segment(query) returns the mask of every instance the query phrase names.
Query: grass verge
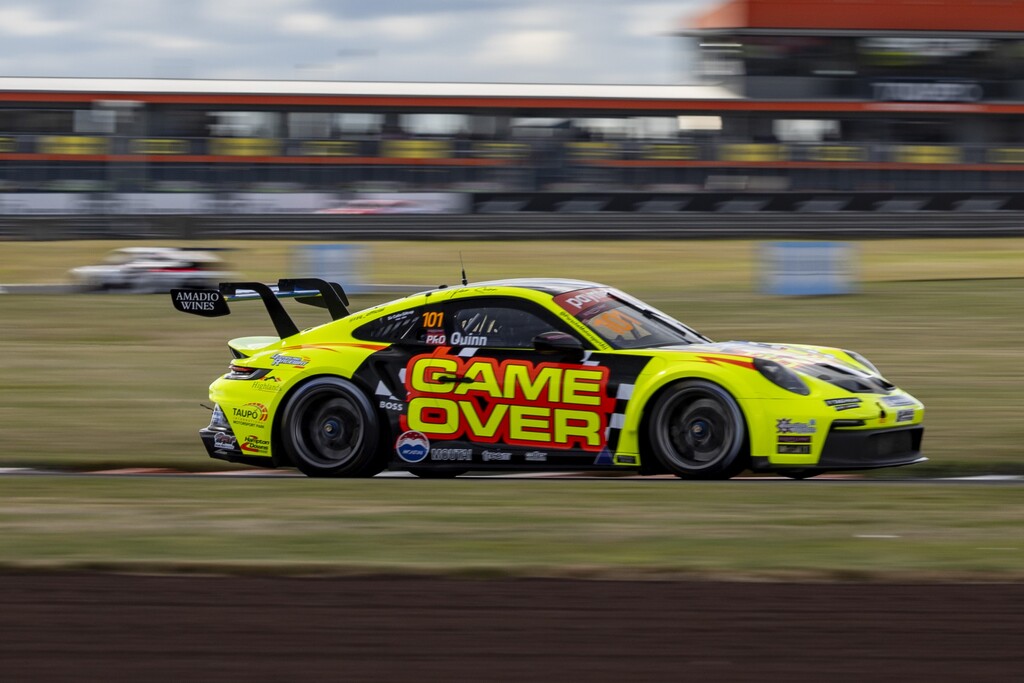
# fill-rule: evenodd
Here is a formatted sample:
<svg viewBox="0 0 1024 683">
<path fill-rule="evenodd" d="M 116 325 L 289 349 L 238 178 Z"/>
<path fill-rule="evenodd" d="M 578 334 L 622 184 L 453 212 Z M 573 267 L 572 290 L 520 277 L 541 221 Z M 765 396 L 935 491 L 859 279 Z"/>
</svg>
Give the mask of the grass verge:
<svg viewBox="0 0 1024 683">
<path fill-rule="evenodd" d="M 593 578 L 936 581 L 957 580 L 1024 580 L 1021 486 L 963 486 L 859 482 L 695 483 L 668 481 L 435 481 L 407 480 L 323 481 L 300 479 L 5 477 L 0 505 L 0 568 L 23 569 L 300 574 L 426 573 L 473 577 L 546 576 Z"/>
</svg>

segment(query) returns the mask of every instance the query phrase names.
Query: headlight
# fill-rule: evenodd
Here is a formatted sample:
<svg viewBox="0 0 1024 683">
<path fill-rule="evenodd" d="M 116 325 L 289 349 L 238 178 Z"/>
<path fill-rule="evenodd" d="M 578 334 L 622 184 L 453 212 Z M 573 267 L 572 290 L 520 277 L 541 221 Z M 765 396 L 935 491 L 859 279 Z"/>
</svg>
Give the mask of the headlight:
<svg viewBox="0 0 1024 683">
<path fill-rule="evenodd" d="M 875 375 L 881 376 L 880 371 L 873 364 L 860 354 L 852 351 L 847 351 L 845 352 L 857 362 L 870 370 Z"/>
<path fill-rule="evenodd" d="M 796 373 L 776 362 L 758 358 L 754 358 L 753 363 L 755 368 L 767 379 L 778 386 L 788 391 L 806 396 L 810 394 L 810 389 L 801 379 Z"/>
</svg>

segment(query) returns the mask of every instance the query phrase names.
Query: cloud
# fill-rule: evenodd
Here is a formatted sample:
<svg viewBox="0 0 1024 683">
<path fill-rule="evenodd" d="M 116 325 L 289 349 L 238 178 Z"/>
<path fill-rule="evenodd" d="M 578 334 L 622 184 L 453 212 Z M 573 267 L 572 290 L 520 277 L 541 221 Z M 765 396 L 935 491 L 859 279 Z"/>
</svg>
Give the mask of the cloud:
<svg viewBox="0 0 1024 683">
<path fill-rule="evenodd" d="M 389 41 L 408 42 L 428 39 L 434 36 L 450 22 L 443 15 L 391 15 L 366 19 L 350 19 L 321 12 L 299 12 L 285 15 L 280 22 L 281 31 L 286 34 L 314 36 L 328 38 L 346 38 L 357 37 Z"/>
<path fill-rule="evenodd" d="M 494 35 L 486 40 L 476 57 L 482 63 L 496 65 L 522 65 L 533 66 L 547 64 L 554 64 L 567 57 L 572 39 L 572 35 L 565 31 L 550 29 L 538 29 L 507 32 Z"/>
<path fill-rule="evenodd" d="M 572 14 L 568 15 L 560 9 L 542 6 L 529 7 L 529 5 L 503 11 L 498 16 L 495 24 L 532 28 L 548 28 L 563 25 L 573 19 Z"/>
<path fill-rule="evenodd" d="M 152 75 L 157 65 L 162 75 L 208 78 L 233 74 L 261 78 L 322 78 L 388 81 L 625 82 L 670 82 L 679 78 L 681 42 L 660 36 L 674 29 L 677 19 L 708 0 L 638 0 L 638 5 L 614 0 L 439 0 L 391 0 L 368 2 L 360 0 L 0 0 L 0 42 L 10 75 L 119 77 Z"/>
<path fill-rule="evenodd" d="M 329 36 L 344 32 L 343 24 L 325 13 L 312 12 L 288 13 L 280 21 L 281 30 L 287 34 L 317 36 Z"/>
<path fill-rule="evenodd" d="M 663 35 L 677 30 L 681 17 L 686 16 L 686 12 L 682 10 L 679 3 L 648 3 L 631 5 L 623 8 L 626 15 L 625 28 L 628 35 L 639 37 Z"/>
<path fill-rule="evenodd" d="M 412 15 L 383 17 L 366 23 L 368 31 L 392 39 L 402 41 L 424 40 L 433 37 L 449 23 L 447 17 L 436 15 L 430 16 Z"/>
<path fill-rule="evenodd" d="M 147 31 L 118 31 L 105 34 L 104 40 L 116 43 L 142 46 L 152 50 L 180 52 L 189 52 L 210 50 L 217 46 L 212 42 L 187 36 Z"/>
<path fill-rule="evenodd" d="M 13 7 L 0 8 L 0 34 L 22 37 L 34 37 L 49 36 L 68 32 L 76 27 L 75 22 L 52 20 L 42 16 L 30 7 L 17 6 Z"/>
<path fill-rule="evenodd" d="M 221 24 L 229 29 L 243 27 L 261 27 L 269 29 L 275 28 L 291 13 L 302 14 L 305 6 L 309 4 L 308 0 L 207 0 L 200 3 L 198 20 L 204 23 L 214 23 Z M 170 4 L 173 0 L 165 0 Z"/>
</svg>

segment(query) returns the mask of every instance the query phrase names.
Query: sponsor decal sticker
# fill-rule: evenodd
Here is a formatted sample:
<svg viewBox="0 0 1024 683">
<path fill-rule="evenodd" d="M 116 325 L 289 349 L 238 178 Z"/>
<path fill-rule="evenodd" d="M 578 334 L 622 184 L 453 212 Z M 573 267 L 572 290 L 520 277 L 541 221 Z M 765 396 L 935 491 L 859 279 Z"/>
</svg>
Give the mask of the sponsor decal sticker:
<svg viewBox="0 0 1024 683">
<path fill-rule="evenodd" d="M 564 449 L 576 448 L 597 453 L 605 449 L 610 416 L 615 409 L 615 398 L 607 395 L 608 367 L 546 362 L 536 363 L 515 359 L 499 360 L 491 358 L 453 356 L 439 353 L 419 355 L 411 359 L 406 367 L 405 378 L 408 400 L 408 413 L 401 418 L 403 428 L 417 432 L 429 438 Z M 453 376 L 464 378 L 461 382 L 444 381 Z"/>
<path fill-rule="evenodd" d="M 794 445 L 778 444 L 778 453 L 781 454 L 806 455 L 810 454 L 810 446 L 806 445 Z"/>
<path fill-rule="evenodd" d="M 915 413 L 913 409 L 907 409 L 898 411 L 896 417 L 896 423 L 913 421 Z"/>
<path fill-rule="evenodd" d="M 862 404 L 862 398 L 851 397 L 845 398 L 829 399 L 825 400 L 825 404 L 833 408 L 837 411 L 844 411 L 859 408 Z"/>
<path fill-rule="evenodd" d="M 265 454 L 269 452 L 270 441 L 267 439 L 262 439 L 255 435 L 249 435 L 245 437 L 244 442 L 240 444 L 240 449 L 244 452 L 254 454 Z"/>
<path fill-rule="evenodd" d="M 229 314 L 228 306 L 219 291 L 213 290 L 173 289 L 171 293 L 173 306 L 177 310 L 206 317 L 218 317 Z"/>
<path fill-rule="evenodd" d="M 817 431 L 816 420 L 812 419 L 806 422 L 800 422 L 787 418 L 776 419 L 777 425 L 777 432 L 780 434 L 815 434 Z"/>
<path fill-rule="evenodd" d="M 780 435 L 777 437 L 779 443 L 811 443 L 812 439 L 812 436 L 792 435 Z"/>
<path fill-rule="evenodd" d="M 450 344 L 453 346 L 475 346 L 473 347 L 486 346 L 488 343 L 488 337 L 483 335 L 462 334 L 461 332 L 455 331 L 450 336 Z"/>
<path fill-rule="evenodd" d="M 386 410 L 397 412 L 405 412 L 405 404 L 399 401 L 381 400 L 379 403 L 379 408 Z"/>
<path fill-rule="evenodd" d="M 235 437 L 224 432 L 219 432 L 215 434 L 214 441 L 214 446 L 216 449 L 227 450 L 235 450 L 237 441 Z"/>
<path fill-rule="evenodd" d="M 631 465 L 637 465 L 637 457 L 632 455 L 619 455 L 615 457 L 616 464 Z"/>
<path fill-rule="evenodd" d="M 302 368 L 309 364 L 310 358 L 303 356 L 294 356 L 277 353 L 271 357 L 272 366 L 289 365 L 298 368 Z"/>
<path fill-rule="evenodd" d="M 283 380 L 281 378 L 274 375 L 268 375 L 268 376 L 252 382 L 253 388 L 257 391 L 265 393 L 277 393 L 280 389 L 280 385 Z"/>
<path fill-rule="evenodd" d="M 912 406 L 917 405 L 915 401 L 906 396 L 900 395 L 896 395 L 894 396 L 885 396 L 881 398 L 883 404 L 889 407 L 899 407 Z"/>
<path fill-rule="evenodd" d="M 430 441 L 424 434 L 418 431 L 410 430 L 400 435 L 397 439 L 395 445 L 396 452 L 403 461 L 414 464 L 421 462 L 426 458 L 430 450 Z"/>
<path fill-rule="evenodd" d="M 385 321 L 395 321 L 404 319 L 415 314 L 415 309 L 410 309 L 400 312 L 391 314 L 385 317 Z"/>
<path fill-rule="evenodd" d="M 482 453 L 483 462 L 509 462 L 511 459 L 512 453 L 507 451 L 500 451 L 484 450 Z"/>
<path fill-rule="evenodd" d="M 444 330 L 427 330 L 425 343 L 432 345 L 442 345 L 446 344 L 446 340 L 447 338 Z"/>
<path fill-rule="evenodd" d="M 472 461 L 472 450 L 465 448 L 433 448 L 430 452 L 430 458 L 434 461 Z"/>
<path fill-rule="evenodd" d="M 527 451 L 524 457 L 526 462 L 546 462 L 548 455 L 546 452 L 540 451 Z"/>
<path fill-rule="evenodd" d="M 571 313 L 575 314 L 587 309 L 595 305 L 609 300 L 608 292 L 604 289 L 587 289 L 589 290 L 570 292 L 554 297 L 555 303 L 564 308 Z"/>
<path fill-rule="evenodd" d="M 237 423 L 249 426 L 264 426 L 268 418 L 269 413 L 268 409 L 265 405 L 260 403 L 251 402 L 239 407 L 232 407 L 232 413 L 235 418 Z"/>
</svg>

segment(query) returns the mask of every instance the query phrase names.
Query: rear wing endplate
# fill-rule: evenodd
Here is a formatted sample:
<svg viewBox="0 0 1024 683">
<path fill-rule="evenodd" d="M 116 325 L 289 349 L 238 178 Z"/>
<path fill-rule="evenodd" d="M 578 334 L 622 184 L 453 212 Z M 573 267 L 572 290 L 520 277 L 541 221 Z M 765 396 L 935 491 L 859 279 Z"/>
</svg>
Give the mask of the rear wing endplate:
<svg viewBox="0 0 1024 683">
<path fill-rule="evenodd" d="M 264 304 L 280 339 L 297 334 L 299 330 L 281 303 L 281 298 L 293 298 L 301 303 L 327 308 L 333 321 L 348 316 L 349 299 L 339 284 L 316 278 L 283 278 L 275 286 L 257 282 L 221 282 L 218 289 L 171 289 L 172 304 L 176 310 L 205 317 L 218 317 L 230 314 L 228 302 L 261 299 Z"/>
</svg>

